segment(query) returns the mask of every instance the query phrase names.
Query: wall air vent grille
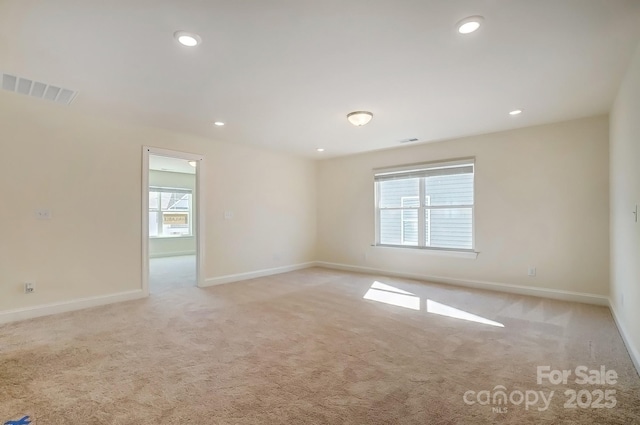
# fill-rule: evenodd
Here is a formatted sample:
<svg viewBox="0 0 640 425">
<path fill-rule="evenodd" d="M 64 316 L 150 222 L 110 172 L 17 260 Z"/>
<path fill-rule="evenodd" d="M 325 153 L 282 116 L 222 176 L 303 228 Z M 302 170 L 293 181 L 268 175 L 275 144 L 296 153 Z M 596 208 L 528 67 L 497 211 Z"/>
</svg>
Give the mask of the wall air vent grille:
<svg viewBox="0 0 640 425">
<path fill-rule="evenodd" d="M 1 83 L 2 89 L 13 92 L 41 99 L 44 99 L 65 105 L 71 104 L 77 95 L 77 91 L 59 87 L 17 76 L 0 72 Z"/>
</svg>

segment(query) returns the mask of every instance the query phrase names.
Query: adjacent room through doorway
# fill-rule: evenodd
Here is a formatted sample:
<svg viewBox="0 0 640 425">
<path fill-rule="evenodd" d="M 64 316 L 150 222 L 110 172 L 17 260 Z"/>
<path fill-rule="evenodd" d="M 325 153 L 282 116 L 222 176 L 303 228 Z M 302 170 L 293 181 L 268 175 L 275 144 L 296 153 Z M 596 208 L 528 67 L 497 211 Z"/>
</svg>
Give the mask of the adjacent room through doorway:
<svg viewBox="0 0 640 425">
<path fill-rule="evenodd" d="M 186 255 L 150 258 L 149 263 L 149 282 L 151 294 L 159 294 L 169 290 L 186 287 L 196 286 L 196 257 L 194 253 L 193 255 Z"/>
<path fill-rule="evenodd" d="M 197 262 L 196 195 L 196 181 L 197 161 L 157 155 L 149 155 L 148 188 L 148 230 L 149 290 L 151 294 L 159 294 L 173 289 L 197 285 Z"/>
</svg>

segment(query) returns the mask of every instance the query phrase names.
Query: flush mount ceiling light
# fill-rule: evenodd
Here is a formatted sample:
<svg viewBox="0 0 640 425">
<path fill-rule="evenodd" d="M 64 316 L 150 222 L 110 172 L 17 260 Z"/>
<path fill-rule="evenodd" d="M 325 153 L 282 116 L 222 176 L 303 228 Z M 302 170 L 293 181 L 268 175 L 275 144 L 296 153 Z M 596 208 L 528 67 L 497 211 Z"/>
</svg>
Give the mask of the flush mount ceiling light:
<svg viewBox="0 0 640 425">
<path fill-rule="evenodd" d="M 348 114 L 347 118 L 349 122 L 356 126 L 363 126 L 370 122 L 373 116 L 372 112 L 364 111 L 355 111 Z"/>
<path fill-rule="evenodd" d="M 220 127 L 225 125 L 225 123 L 220 121 L 218 121 L 214 122 L 215 127 L 216 126 L 219 126 Z"/>
<path fill-rule="evenodd" d="M 520 109 L 515 109 L 517 110 L 510 111 L 509 114 L 510 115 L 514 116 L 517 115 L 521 114 L 523 111 Z"/>
<path fill-rule="evenodd" d="M 326 150 L 323 148 L 317 148 L 316 151 L 319 152 L 323 152 Z"/>
<path fill-rule="evenodd" d="M 474 32 L 479 29 L 484 19 L 482 16 L 470 16 L 458 22 L 456 26 L 458 33 L 463 34 L 469 34 Z"/>
<path fill-rule="evenodd" d="M 174 37 L 176 38 L 179 43 L 187 47 L 192 47 L 196 46 L 202 42 L 201 37 L 196 34 L 190 33 L 183 31 L 178 31 L 174 33 Z"/>
</svg>

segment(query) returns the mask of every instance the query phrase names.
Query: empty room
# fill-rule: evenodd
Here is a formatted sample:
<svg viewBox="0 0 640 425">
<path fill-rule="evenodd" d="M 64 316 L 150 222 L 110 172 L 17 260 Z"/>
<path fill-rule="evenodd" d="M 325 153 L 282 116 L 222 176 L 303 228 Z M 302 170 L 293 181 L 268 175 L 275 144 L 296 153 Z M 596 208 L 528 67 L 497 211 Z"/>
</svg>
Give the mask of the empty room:
<svg viewBox="0 0 640 425">
<path fill-rule="evenodd" d="M 149 424 L 640 424 L 640 2 L 636 0 L 356 0 L 352 1 L 0 0 L 0 383 L 0 425 Z"/>
</svg>

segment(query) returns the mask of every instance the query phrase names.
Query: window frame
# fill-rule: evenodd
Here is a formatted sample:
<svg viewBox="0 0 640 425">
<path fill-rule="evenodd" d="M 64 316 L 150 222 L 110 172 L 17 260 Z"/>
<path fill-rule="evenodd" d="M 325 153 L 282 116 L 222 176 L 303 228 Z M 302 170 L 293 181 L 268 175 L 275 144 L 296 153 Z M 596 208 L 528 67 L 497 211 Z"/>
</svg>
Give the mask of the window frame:
<svg viewBox="0 0 640 425">
<path fill-rule="evenodd" d="M 475 219 L 476 187 L 475 182 L 476 166 L 474 157 L 405 165 L 389 168 L 373 169 L 374 185 L 374 203 L 375 239 L 373 247 L 402 248 L 435 252 L 466 253 L 477 253 L 476 248 Z M 432 206 L 430 196 L 425 193 L 425 176 L 419 178 L 419 193 L 420 205 L 418 209 L 418 228 L 419 240 L 418 245 L 396 244 L 381 244 L 381 211 L 388 210 L 402 210 L 414 208 L 392 207 L 381 208 L 379 204 L 381 199 L 380 187 L 377 177 L 385 175 L 398 175 L 416 173 L 423 171 L 446 168 L 462 167 L 463 166 L 471 166 L 473 170 L 473 204 L 443 205 Z M 465 248 L 457 247 L 453 248 L 428 246 L 431 241 L 431 211 L 438 209 L 471 209 L 471 248 Z M 430 218 L 427 226 L 427 216 Z M 403 222 L 401 218 L 401 230 Z"/>
</svg>

